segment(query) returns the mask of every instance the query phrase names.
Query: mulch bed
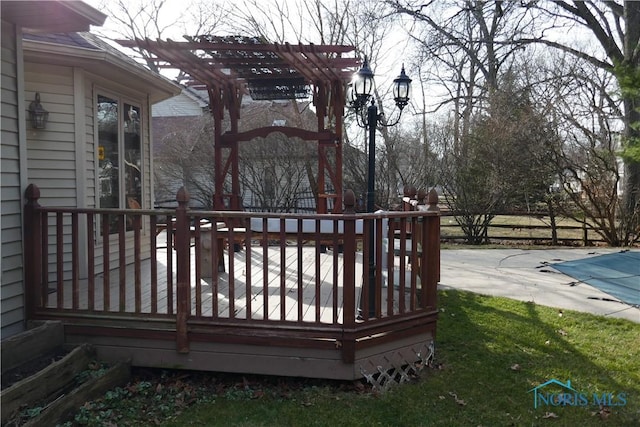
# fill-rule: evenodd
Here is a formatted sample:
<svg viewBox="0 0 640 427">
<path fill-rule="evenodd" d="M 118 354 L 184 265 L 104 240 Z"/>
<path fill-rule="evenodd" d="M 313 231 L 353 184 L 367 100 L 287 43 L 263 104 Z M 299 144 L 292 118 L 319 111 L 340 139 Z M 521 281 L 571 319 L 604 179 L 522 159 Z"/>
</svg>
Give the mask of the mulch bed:
<svg viewBox="0 0 640 427">
<path fill-rule="evenodd" d="M 3 390 L 24 379 L 40 371 L 45 368 L 50 364 L 64 358 L 70 351 L 63 348 L 59 347 L 19 366 L 2 373 L 1 380 L 1 389 Z"/>
</svg>

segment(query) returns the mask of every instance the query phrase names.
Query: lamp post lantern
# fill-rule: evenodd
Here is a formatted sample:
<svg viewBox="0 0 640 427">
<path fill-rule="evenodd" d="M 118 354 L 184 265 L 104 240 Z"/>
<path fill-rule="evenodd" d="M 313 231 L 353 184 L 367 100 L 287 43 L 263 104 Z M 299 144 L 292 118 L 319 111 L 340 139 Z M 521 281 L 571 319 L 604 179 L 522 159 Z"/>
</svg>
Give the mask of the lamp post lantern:
<svg viewBox="0 0 640 427">
<path fill-rule="evenodd" d="M 368 130 L 368 161 L 367 184 L 367 212 L 372 213 L 375 209 L 375 139 L 378 126 L 386 127 L 395 126 L 399 121 L 404 108 L 408 103 L 410 95 L 411 79 L 407 76 L 403 65 L 399 76 L 394 80 L 393 93 L 396 107 L 400 110 L 396 120 L 391 123 L 387 122 L 383 114 L 379 114 L 374 95 L 375 84 L 373 75 L 366 55 L 362 67 L 354 76 L 347 89 L 347 101 L 350 107 L 354 109 L 358 126 Z M 370 220 L 368 229 L 370 243 L 368 261 L 368 318 L 375 317 L 375 304 L 376 300 L 375 285 L 375 256 L 374 221 Z"/>
</svg>

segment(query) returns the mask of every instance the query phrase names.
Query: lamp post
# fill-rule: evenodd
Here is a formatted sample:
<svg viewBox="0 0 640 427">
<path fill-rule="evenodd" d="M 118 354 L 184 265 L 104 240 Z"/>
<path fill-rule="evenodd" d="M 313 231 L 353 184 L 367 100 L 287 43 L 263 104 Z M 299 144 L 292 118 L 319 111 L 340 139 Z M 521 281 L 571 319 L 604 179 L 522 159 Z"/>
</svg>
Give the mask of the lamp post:
<svg viewBox="0 0 640 427">
<path fill-rule="evenodd" d="M 368 130 L 368 162 L 367 185 L 367 212 L 372 213 L 375 209 L 375 139 L 378 126 L 387 127 L 394 126 L 399 122 L 403 109 L 408 103 L 410 94 L 411 80 L 406 74 L 403 64 L 400 75 L 393 82 L 393 90 L 394 100 L 399 112 L 396 120 L 391 123 L 387 122 L 383 114 L 379 114 L 374 95 L 374 75 L 365 56 L 362 67 L 354 76 L 347 90 L 347 101 L 350 107 L 354 109 L 358 126 Z M 370 245 L 369 249 L 368 264 L 369 279 L 368 284 L 368 308 L 369 318 L 375 317 L 375 304 L 376 300 L 375 287 L 375 256 L 374 221 L 370 220 L 368 229 Z"/>
</svg>

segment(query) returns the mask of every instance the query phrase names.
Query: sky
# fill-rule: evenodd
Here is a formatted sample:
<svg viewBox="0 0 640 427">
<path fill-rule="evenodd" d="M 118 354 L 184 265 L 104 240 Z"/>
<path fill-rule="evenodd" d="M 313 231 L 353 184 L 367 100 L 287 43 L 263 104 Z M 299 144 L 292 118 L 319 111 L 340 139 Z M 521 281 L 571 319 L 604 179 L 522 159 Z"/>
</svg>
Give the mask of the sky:
<svg viewBox="0 0 640 427">
<path fill-rule="evenodd" d="M 387 52 L 381 56 L 380 63 L 371 65 L 376 76 L 376 82 L 380 88 L 391 87 L 393 79 L 397 77 L 400 72 L 401 66 L 404 61 L 402 57 L 403 50 L 397 48 L 403 46 L 403 39 L 397 38 L 403 34 L 400 32 L 396 32 L 390 37 L 396 37 L 395 40 L 389 40 L 388 45 L 390 46 Z M 189 33 L 182 24 L 175 23 L 176 18 L 183 14 L 191 0 L 165 0 L 160 18 L 161 18 L 161 26 L 167 25 L 167 29 L 163 33 L 162 39 L 183 40 L 183 33 Z M 122 36 L 115 32 L 119 24 L 109 17 L 103 26 L 94 28 L 94 32 L 113 38 L 121 38 Z M 115 1 L 111 0 L 82 0 L 99 10 L 108 14 L 108 11 L 101 9 L 103 5 Z M 292 43 L 297 43 L 293 35 L 291 40 L 286 40 Z M 134 4 L 138 3 L 142 0 L 129 0 Z M 406 72 L 410 74 L 409 65 Z M 286 2 L 289 0 L 278 0 L 281 2 Z M 176 73 L 170 73 L 172 76 Z M 119 44 L 116 47 L 120 48 Z"/>
<path fill-rule="evenodd" d="M 410 60 L 410 54 L 405 49 L 405 44 L 409 38 L 400 23 L 397 29 L 393 30 L 385 41 L 389 48 L 381 54 L 377 63 L 371 63 L 375 76 L 376 85 L 382 93 L 391 88 L 393 80 L 398 76 L 402 64 L 406 62 L 406 73 L 413 78 L 412 96 L 414 105 L 417 106 L 421 104 L 422 95 L 417 72 Z M 180 16 L 189 8 L 189 4 L 199 0 L 165 0 L 162 11 L 160 24 L 167 27 L 162 36 L 163 39 L 170 38 L 174 40 L 182 40 L 183 33 L 193 33 L 177 22 Z M 425 89 L 425 98 L 432 107 L 427 107 L 427 111 L 436 106 L 439 100 L 448 97 L 443 86 L 436 86 L 432 84 Z M 93 29 L 96 33 L 114 38 L 123 37 L 113 31 L 118 24 L 112 19 L 108 17 L 103 27 Z M 578 27 L 573 29 L 567 34 L 559 34 L 558 37 L 567 37 L 583 41 L 591 38 L 588 32 Z M 105 4 L 113 4 L 116 0 L 83 0 L 88 4 L 106 13 L 101 7 Z M 162 70 L 164 75 L 172 79 L 178 75 L 178 70 Z M 143 2 L 150 3 L 158 0 L 128 0 L 134 5 Z M 386 101 L 393 105 L 390 93 L 383 96 Z M 447 112 L 443 109 L 439 111 L 445 117 Z M 288 40 L 294 44 L 298 40 Z M 282 3 L 290 0 L 278 0 Z M 135 10 L 136 6 L 132 6 L 131 11 Z M 117 48 L 122 49 L 119 45 L 114 44 Z M 598 48 L 597 44 L 594 44 L 594 49 Z M 422 106 L 417 108 L 422 111 Z M 127 54 L 133 54 L 129 50 Z"/>
<path fill-rule="evenodd" d="M 403 31 L 394 31 L 388 41 L 389 49 L 381 55 L 378 63 L 372 63 L 371 66 L 375 74 L 375 82 L 386 105 L 385 113 L 389 116 L 390 120 L 394 120 L 398 112 L 394 105 L 391 90 L 393 80 L 399 75 L 404 62 L 403 53 L 403 47 L 407 39 Z M 175 20 L 184 13 L 185 7 L 192 1 L 199 0 L 165 0 L 160 18 L 164 20 L 160 23 L 168 27 L 163 33 L 162 39 L 170 38 L 177 41 L 183 40 L 183 34 L 190 32 L 184 29 L 184 25 L 174 25 Z M 112 38 L 123 38 L 120 34 L 114 31 L 119 25 L 109 16 L 103 26 L 94 28 L 92 32 Z M 101 9 L 106 2 L 115 2 L 115 0 L 82 0 L 108 15 L 108 11 Z M 174 81 L 178 75 L 180 70 L 172 69 L 164 69 L 160 72 L 166 77 Z M 417 86 L 417 79 L 415 74 L 412 91 L 412 96 L 414 103 L 421 95 L 421 90 Z M 400 126 L 409 126 L 412 121 L 407 113 L 412 108 L 407 108 Z M 110 42 L 114 47 L 121 50 L 130 55 L 137 55 L 132 50 L 123 48 L 115 42 Z M 412 78 L 409 61 L 407 61 L 406 73 Z M 130 0 L 134 5 L 142 1 L 150 2 L 150 0 Z M 292 43 L 297 43 L 297 39 L 287 40 Z M 284 3 L 290 0 L 277 0 Z M 361 139 L 359 135 L 354 141 Z M 131 10 L 136 10 L 135 5 Z M 436 92 L 431 90 L 431 94 Z"/>
</svg>

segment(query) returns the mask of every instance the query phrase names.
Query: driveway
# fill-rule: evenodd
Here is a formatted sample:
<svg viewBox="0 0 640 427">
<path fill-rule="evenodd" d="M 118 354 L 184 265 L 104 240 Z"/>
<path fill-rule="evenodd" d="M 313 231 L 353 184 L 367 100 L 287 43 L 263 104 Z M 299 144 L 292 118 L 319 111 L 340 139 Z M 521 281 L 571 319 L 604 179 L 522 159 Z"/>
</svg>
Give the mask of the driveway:
<svg viewBox="0 0 640 427">
<path fill-rule="evenodd" d="M 447 249 L 441 251 L 441 289 L 453 288 L 487 295 L 500 296 L 541 305 L 585 312 L 611 317 L 623 318 L 640 323 L 640 309 L 618 299 L 584 282 L 562 273 L 553 267 L 554 264 L 607 254 L 621 252 L 621 248 L 572 248 L 568 249 L 529 250 L 517 249 Z M 638 283 L 640 287 L 640 266 L 638 266 Z"/>
</svg>

